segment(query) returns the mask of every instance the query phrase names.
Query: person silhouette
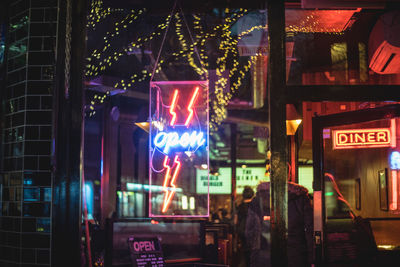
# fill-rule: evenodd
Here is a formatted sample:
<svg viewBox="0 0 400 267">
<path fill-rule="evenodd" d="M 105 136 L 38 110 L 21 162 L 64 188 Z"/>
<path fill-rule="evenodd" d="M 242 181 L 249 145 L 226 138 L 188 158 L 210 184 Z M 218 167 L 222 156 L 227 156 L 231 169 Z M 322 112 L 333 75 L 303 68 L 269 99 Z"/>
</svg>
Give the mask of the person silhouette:
<svg viewBox="0 0 400 267">
<path fill-rule="evenodd" d="M 288 244 L 287 248 L 288 258 L 288 267 L 306 267 L 311 266 L 313 259 L 313 211 L 311 201 L 307 189 L 299 184 L 288 182 Z M 245 236 L 251 250 L 250 267 L 266 267 L 271 266 L 270 263 L 270 182 L 264 182 L 258 185 L 256 195 L 251 202 L 249 206 L 246 224 Z"/>
</svg>

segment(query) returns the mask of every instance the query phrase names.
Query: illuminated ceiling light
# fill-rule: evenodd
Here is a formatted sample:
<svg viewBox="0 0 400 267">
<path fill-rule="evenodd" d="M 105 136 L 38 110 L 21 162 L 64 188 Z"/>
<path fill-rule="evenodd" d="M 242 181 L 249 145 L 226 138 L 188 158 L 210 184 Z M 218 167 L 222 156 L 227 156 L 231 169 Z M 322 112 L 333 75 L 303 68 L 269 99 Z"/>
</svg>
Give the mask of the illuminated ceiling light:
<svg viewBox="0 0 400 267">
<path fill-rule="evenodd" d="M 149 122 L 136 122 L 135 125 L 139 127 L 148 133 L 149 133 Z M 157 121 L 153 121 L 152 123 L 154 127 L 158 129 L 159 131 L 163 131 L 164 130 L 164 126 L 163 123 Z"/>
<path fill-rule="evenodd" d="M 190 197 L 189 200 L 189 206 L 190 210 L 194 210 L 195 208 L 195 198 L 194 197 Z"/>
<path fill-rule="evenodd" d="M 149 133 L 149 122 L 138 122 L 134 124 L 139 127 L 148 133 Z"/>
<path fill-rule="evenodd" d="M 287 135 L 295 135 L 296 132 L 298 127 L 300 124 L 302 120 L 286 120 L 286 125 Z"/>
<path fill-rule="evenodd" d="M 247 165 L 242 165 L 243 170 L 244 169 L 247 168 Z"/>
<path fill-rule="evenodd" d="M 377 245 L 378 248 L 384 250 L 394 250 L 396 247 L 397 246 L 391 245 Z"/>
<path fill-rule="evenodd" d="M 295 135 L 299 125 L 301 124 L 302 120 L 300 116 L 297 112 L 293 104 L 287 104 L 286 107 L 286 127 L 287 135 Z"/>
<path fill-rule="evenodd" d="M 201 168 L 203 169 L 207 169 L 208 167 L 208 165 L 206 164 L 201 164 Z"/>
<path fill-rule="evenodd" d="M 182 208 L 183 210 L 187 210 L 188 208 L 188 200 L 187 196 L 183 195 L 182 198 Z"/>
</svg>

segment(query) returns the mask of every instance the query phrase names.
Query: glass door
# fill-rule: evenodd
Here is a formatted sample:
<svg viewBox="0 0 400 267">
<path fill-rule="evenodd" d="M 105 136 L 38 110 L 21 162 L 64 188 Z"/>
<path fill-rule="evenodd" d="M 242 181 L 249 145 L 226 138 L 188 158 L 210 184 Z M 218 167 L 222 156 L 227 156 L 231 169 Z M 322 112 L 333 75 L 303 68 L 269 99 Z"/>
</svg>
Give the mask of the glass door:
<svg viewBox="0 0 400 267">
<path fill-rule="evenodd" d="M 376 266 L 399 256 L 400 242 L 400 235 L 394 233 L 400 233 L 400 203 L 399 199 L 400 153 L 400 105 L 390 105 L 377 108 L 361 110 L 313 118 L 313 152 L 314 174 L 314 227 L 317 265 L 330 266 Z"/>
</svg>

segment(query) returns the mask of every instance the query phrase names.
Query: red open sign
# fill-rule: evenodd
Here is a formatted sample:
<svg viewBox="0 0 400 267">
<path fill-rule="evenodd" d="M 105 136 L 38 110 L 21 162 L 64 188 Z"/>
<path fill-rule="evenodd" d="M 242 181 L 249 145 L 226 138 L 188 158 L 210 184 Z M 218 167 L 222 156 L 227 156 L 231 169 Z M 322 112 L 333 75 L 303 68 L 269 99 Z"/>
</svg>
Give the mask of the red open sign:
<svg viewBox="0 0 400 267">
<path fill-rule="evenodd" d="M 373 129 L 359 129 L 337 130 L 333 130 L 333 149 L 339 149 L 362 148 L 387 147 L 389 147 L 391 143 L 390 128 L 375 128 Z"/>
</svg>

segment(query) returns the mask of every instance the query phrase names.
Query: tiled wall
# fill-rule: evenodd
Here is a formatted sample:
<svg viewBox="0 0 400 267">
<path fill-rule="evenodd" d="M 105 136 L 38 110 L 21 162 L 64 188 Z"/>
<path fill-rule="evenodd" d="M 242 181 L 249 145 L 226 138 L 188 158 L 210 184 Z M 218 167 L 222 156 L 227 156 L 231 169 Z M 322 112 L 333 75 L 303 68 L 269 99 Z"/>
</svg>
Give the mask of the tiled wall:
<svg viewBox="0 0 400 267">
<path fill-rule="evenodd" d="M 0 213 L 0 266 L 50 266 L 51 215 L 52 181 L 50 159 L 51 154 L 53 94 L 52 89 L 55 61 L 57 18 L 57 0 L 13 0 L 9 12 L 10 17 L 8 41 L 7 80 L 6 90 L 5 125 L 2 137 L 4 151 L 1 160 L 3 160 L 2 181 L 2 195 Z"/>
</svg>

